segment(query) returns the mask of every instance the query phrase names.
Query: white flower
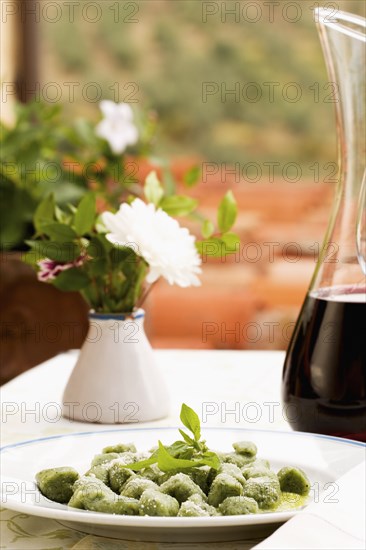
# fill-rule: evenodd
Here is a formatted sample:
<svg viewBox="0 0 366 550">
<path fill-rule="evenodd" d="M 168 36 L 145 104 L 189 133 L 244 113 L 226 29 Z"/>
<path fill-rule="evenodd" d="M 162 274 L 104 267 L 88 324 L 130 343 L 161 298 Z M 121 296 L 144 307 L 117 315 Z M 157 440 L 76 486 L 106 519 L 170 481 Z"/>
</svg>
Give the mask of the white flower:
<svg viewBox="0 0 366 550">
<path fill-rule="evenodd" d="M 124 152 L 128 145 L 133 145 L 137 143 L 139 137 L 137 128 L 133 122 L 133 112 L 131 106 L 125 103 L 115 103 L 109 100 L 104 100 L 100 102 L 100 108 L 105 118 L 98 124 L 95 131 L 98 137 L 105 139 L 109 144 L 113 153 L 116 154 L 120 154 Z"/>
<path fill-rule="evenodd" d="M 195 237 L 189 233 L 188 228 L 182 228 L 177 221 L 160 209 L 156 209 L 153 204 L 147 204 L 136 198 L 131 205 L 123 203 L 116 214 L 106 212 L 102 214 L 103 222 L 108 230 L 107 239 L 115 245 L 130 247 L 149 264 L 150 269 L 146 279 L 149 284 L 157 281 L 162 275 L 171 285 L 176 284 L 182 287 L 199 286 L 201 282 L 197 276 L 201 273 L 201 259 L 195 247 Z"/>
</svg>

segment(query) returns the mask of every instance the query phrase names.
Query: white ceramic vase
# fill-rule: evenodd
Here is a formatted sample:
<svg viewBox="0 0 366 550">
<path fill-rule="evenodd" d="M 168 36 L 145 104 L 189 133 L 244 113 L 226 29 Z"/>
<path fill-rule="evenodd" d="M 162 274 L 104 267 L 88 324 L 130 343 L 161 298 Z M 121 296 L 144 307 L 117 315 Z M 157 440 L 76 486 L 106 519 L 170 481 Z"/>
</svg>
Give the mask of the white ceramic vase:
<svg viewBox="0 0 366 550">
<path fill-rule="evenodd" d="M 108 314 L 91 314 L 89 332 L 63 394 L 63 416 L 77 421 L 112 424 L 152 421 L 167 416 L 169 411 L 169 402 L 167 390 L 156 363 L 154 353 L 144 331 L 144 311 L 140 309 L 129 316 Z"/>
</svg>

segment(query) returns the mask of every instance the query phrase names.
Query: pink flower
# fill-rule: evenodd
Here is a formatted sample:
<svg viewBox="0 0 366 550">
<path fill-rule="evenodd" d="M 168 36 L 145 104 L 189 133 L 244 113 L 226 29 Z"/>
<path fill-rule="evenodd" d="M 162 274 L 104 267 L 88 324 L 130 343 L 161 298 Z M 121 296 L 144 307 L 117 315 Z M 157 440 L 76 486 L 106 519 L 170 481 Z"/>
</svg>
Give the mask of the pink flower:
<svg viewBox="0 0 366 550">
<path fill-rule="evenodd" d="M 52 281 L 62 272 L 75 267 L 81 267 L 88 257 L 85 255 L 80 255 L 74 262 L 64 263 L 58 262 L 47 258 L 38 262 L 40 269 L 37 275 L 39 281 L 43 282 Z"/>
</svg>

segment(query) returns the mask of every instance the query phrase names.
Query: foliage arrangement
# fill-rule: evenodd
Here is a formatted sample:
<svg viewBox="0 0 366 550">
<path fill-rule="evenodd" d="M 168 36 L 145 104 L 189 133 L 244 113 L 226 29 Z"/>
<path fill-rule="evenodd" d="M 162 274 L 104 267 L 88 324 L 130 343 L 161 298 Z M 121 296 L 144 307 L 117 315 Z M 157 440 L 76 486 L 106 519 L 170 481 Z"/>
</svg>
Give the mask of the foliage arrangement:
<svg viewBox="0 0 366 550">
<path fill-rule="evenodd" d="M 211 220 L 200 220 L 202 239 L 197 240 L 171 216 L 190 216 L 197 213 L 198 202 L 187 196 L 168 194 L 153 171 L 146 179 L 141 199 L 133 196 L 121 204 L 117 213 L 107 212 L 98 213 L 96 207 L 96 195 L 92 192 L 86 193 L 77 207 L 60 208 L 52 195 L 44 199 L 37 208 L 34 218 L 35 234 L 33 239 L 27 241 L 30 251 L 26 258 L 37 268 L 39 280 L 50 283 L 62 291 L 80 291 L 93 311 L 113 313 L 130 312 L 141 305 L 152 284 L 162 277 L 170 283 L 183 287 L 198 286 L 201 271 L 202 255 L 225 255 L 234 252 L 240 238 L 230 230 L 236 219 L 236 203 L 231 191 L 225 195 L 218 208 L 217 231 Z"/>
<path fill-rule="evenodd" d="M 19 108 L 15 127 L 4 129 L 0 184 L 3 213 L 3 249 L 25 244 L 29 249 L 26 258 L 37 269 L 39 281 L 49 282 L 62 291 L 80 291 L 93 311 L 113 313 L 130 313 L 142 303 L 150 286 L 163 276 L 169 283 L 184 287 L 200 285 L 201 255 L 225 255 L 235 250 L 240 238 L 230 231 L 237 217 L 236 203 L 231 191 L 225 195 L 218 208 L 217 225 L 199 215 L 197 200 L 179 191 L 169 170 L 162 171 L 163 177 L 160 182 L 155 171 L 151 171 L 145 181 L 140 181 L 142 175 L 128 173 L 130 159 L 139 160 L 150 155 L 155 125 L 151 117 L 134 110 L 127 104 L 105 100 L 99 105 L 103 116 L 97 125 L 85 120 L 76 121 L 71 127 L 61 122 L 60 109 L 36 103 Z M 199 224 L 202 239 L 198 240 L 174 218 L 190 217 Z M 198 181 L 200 173 L 198 167 L 194 166 L 183 177 L 188 189 Z M 74 177 L 70 182 L 71 168 Z"/>
<path fill-rule="evenodd" d="M 129 138 L 116 149 L 103 136 L 103 126 L 100 133 L 96 132 L 95 124 L 88 119 L 78 118 L 71 122 L 65 118 L 63 108 L 59 105 L 53 105 L 35 100 L 27 104 L 16 104 L 15 109 L 15 123 L 9 127 L 0 122 L 0 197 L 1 249 L 24 249 L 24 241 L 30 238 L 34 232 L 33 217 L 37 206 L 46 196 L 53 194 L 58 205 L 64 207 L 77 204 L 86 192 L 90 190 L 96 191 L 100 199 L 115 207 L 130 190 L 140 182 L 135 169 L 136 161 L 148 157 L 152 154 L 156 123 L 155 114 L 135 110 L 133 123 L 139 139 L 132 143 L 127 120 L 127 132 L 122 132 L 124 139 Z M 123 129 L 126 130 L 126 119 L 122 117 Z M 110 106 L 114 106 L 113 102 L 107 102 Z M 107 116 L 101 122 L 108 121 Z"/>
</svg>

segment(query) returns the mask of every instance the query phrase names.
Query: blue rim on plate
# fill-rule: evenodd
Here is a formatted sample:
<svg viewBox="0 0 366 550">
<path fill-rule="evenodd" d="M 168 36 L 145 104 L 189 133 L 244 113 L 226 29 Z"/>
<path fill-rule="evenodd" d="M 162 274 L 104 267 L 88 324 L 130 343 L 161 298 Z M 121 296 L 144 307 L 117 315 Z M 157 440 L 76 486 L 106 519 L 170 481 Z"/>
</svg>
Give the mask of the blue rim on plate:
<svg viewBox="0 0 366 550">
<path fill-rule="evenodd" d="M 74 432 L 67 434 L 63 434 L 33 439 L 7 445 L 0 447 L 0 452 L 16 447 L 29 445 L 35 442 L 39 442 L 59 439 L 69 437 L 76 437 L 109 433 L 113 433 L 133 431 L 145 431 L 164 430 L 162 431 L 178 430 L 182 426 L 160 426 L 136 428 L 131 424 L 131 428 L 121 428 L 106 430 L 101 430 L 82 432 Z M 278 430 L 253 429 L 230 426 L 226 427 L 213 427 L 211 426 L 202 428 L 203 431 L 217 430 L 219 431 L 236 430 L 244 432 L 253 432 L 266 433 L 298 436 L 322 439 L 331 440 L 348 445 L 352 445 L 366 448 L 366 443 L 344 438 L 308 432 L 302 432 Z"/>
</svg>

